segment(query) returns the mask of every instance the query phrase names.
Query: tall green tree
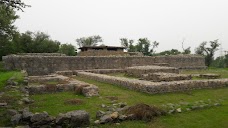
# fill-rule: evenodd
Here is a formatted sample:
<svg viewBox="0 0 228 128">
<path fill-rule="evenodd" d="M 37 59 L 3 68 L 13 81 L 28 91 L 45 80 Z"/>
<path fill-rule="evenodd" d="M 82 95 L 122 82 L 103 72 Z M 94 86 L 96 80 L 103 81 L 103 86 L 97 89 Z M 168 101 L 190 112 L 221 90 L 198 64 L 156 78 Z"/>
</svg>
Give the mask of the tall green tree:
<svg viewBox="0 0 228 128">
<path fill-rule="evenodd" d="M 141 52 L 145 55 L 150 55 L 150 45 L 151 45 L 149 40 L 146 38 L 140 38 L 138 41 L 137 45 L 136 46 L 137 51 Z"/>
<path fill-rule="evenodd" d="M 190 54 L 191 52 L 191 47 L 185 48 L 184 47 L 184 43 L 185 39 L 183 39 L 182 43 L 182 47 L 183 51 L 182 54 Z"/>
<path fill-rule="evenodd" d="M 158 47 L 159 43 L 160 42 L 155 41 L 153 42 L 152 43 L 152 50 L 151 48 L 150 52 L 152 55 L 156 52 L 155 49 L 156 48 Z"/>
<path fill-rule="evenodd" d="M 157 41 L 155 41 L 151 43 L 150 40 L 149 40 L 146 38 L 142 38 L 138 39 L 138 41 L 136 45 L 132 44 L 134 43 L 134 40 L 130 40 L 126 38 L 121 38 L 120 41 L 122 46 L 127 48 L 127 51 L 130 52 L 141 52 L 145 55 L 147 56 L 151 55 L 155 53 L 155 48 L 157 48 L 159 44 Z"/>
<path fill-rule="evenodd" d="M 138 41 L 137 46 L 136 44 L 136 49 L 138 52 L 142 52 L 144 55 L 149 56 L 154 54 L 155 52 L 155 48 L 157 48 L 159 44 L 159 42 L 155 41 L 151 43 L 150 40 L 149 40 L 146 38 L 140 38 Z"/>
<path fill-rule="evenodd" d="M 190 51 L 191 47 L 187 47 L 189 48 L 183 49 L 183 52 L 181 53 L 186 54 L 191 54 L 191 49 Z"/>
<path fill-rule="evenodd" d="M 172 49 L 170 50 L 166 50 L 162 52 L 161 52 L 158 54 L 156 55 L 177 55 L 182 53 L 176 49 Z"/>
<path fill-rule="evenodd" d="M 88 46 L 95 46 L 98 44 L 96 43 L 103 42 L 102 37 L 98 35 L 95 36 L 85 37 L 84 37 L 76 39 L 77 44 L 79 47 Z"/>
<path fill-rule="evenodd" d="M 125 47 L 128 52 L 134 52 L 135 50 L 135 48 L 133 44 L 134 42 L 135 41 L 130 39 L 129 41 L 127 38 L 120 38 L 121 46 Z"/>
<path fill-rule="evenodd" d="M 0 3 L 0 5 L 3 5 L 8 8 L 5 9 L 14 9 L 23 11 L 23 8 L 28 7 L 30 7 L 30 5 L 26 5 L 25 3 L 20 0 L 1 0 Z"/>
<path fill-rule="evenodd" d="M 16 52 L 19 53 L 51 53 L 58 52 L 59 50 L 60 42 L 58 41 L 52 40 L 48 34 L 41 32 L 35 32 L 27 31 L 27 32 L 20 34 L 18 38 L 15 40 L 14 41 L 14 45 L 17 49 Z"/>
<path fill-rule="evenodd" d="M 15 26 L 13 25 L 16 19 L 18 19 L 18 17 L 16 14 L 15 10 L 19 10 L 23 11 L 23 8 L 31 6 L 27 5 L 20 0 L 0 0 L 0 60 L 2 60 L 2 56 L 13 53 L 17 52 L 15 51 L 14 42 L 15 38 L 17 38 L 19 34 L 18 33 Z"/>
<path fill-rule="evenodd" d="M 205 57 L 205 62 L 207 66 L 210 66 L 214 58 L 213 58 L 216 51 L 217 51 L 220 44 L 218 42 L 218 38 L 217 40 L 211 41 L 209 42 L 210 46 L 207 46 L 208 41 L 207 43 L 206 41 L 201 43 L 195 50 L 196 55 L 197 54 L 204 55 Z"/>
<path fill-rule="evenodd" d="M 76 48 L 71 44 L 64 44 L 60 45 L 60 47 L 59 52 L 65 54 L 69 56 L 75 56 L 76 54 Z"/>
<path fill-rule="evenodd" d="M 7 9 L 7 8 L 4 4 L 0 4 L 0 61 L 2 58 L 2 56 L 15 52 L 13 51 L 12 42 L 15 34 L 17 34 L 17 32 L 16 28 L 13 23 L 14 23 L 17 18 L 18 20 L 18 17 L 13 9 Z"/>
</svg>

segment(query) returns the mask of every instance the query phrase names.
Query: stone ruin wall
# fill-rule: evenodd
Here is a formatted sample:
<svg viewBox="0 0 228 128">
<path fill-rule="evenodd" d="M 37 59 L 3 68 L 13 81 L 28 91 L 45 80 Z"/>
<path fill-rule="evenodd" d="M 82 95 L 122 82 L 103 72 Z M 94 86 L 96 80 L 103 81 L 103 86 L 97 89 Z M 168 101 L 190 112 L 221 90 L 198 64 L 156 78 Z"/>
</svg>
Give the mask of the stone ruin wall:
<svg viewBox="0 0 228 128">
<path fill-rule="evenodd" d="M 8 55 L 10 56 L 5 56 L 3 57 L 3 61 L 4 65 L 7 70 L 12 70 L 16 69 L 21 70 L 26 70 L 28 73 L 28 75 L 45 75 L 56 72 L 56 71 L 77 70 L 100 69 L 119 69 L 134 66 L 138 66 L 151 65 L 155 63 L 168 63 L 170 66 L 179 68 L 184 69 L 196 69 L 200 69 L 205 68 L 205 62 L 204 57 L 200 56 L 187 55 L 167 56 L 145 57 L 147 56 L 141 57 L 129 57 L 111 56 L 95 57 L 89 56 L 91 57 L 87 57 L 59 56 L 34 56 L 24 55 L 26 56 L 18 55 Z"/>
<path fill-rule="evenodd" d="M 30 56 L 66 56 L 66 54 L 58 53 L 19 53 L 16 55 Z"/>
<path fill-rule="evenodd" d="M 78 72 L 77 74 L 78 76 L 93 80 L 94 80 L 111 84 L 116 85 L 127 88 L 131 90 L 142 92 L 150 94 L 164 93 L 171 92 L 180 92 L 184 91 L 200 89 L 217 88 L 228 87 L 228 79 L 222 79 L 202 80 L 185 80 L 181 81 L 161 82 L 153 82 L 142 80 L 125 78 L 121 77 L 110 76 L 101 74 L 98 74 L 86 72 Z"/>
</svg>

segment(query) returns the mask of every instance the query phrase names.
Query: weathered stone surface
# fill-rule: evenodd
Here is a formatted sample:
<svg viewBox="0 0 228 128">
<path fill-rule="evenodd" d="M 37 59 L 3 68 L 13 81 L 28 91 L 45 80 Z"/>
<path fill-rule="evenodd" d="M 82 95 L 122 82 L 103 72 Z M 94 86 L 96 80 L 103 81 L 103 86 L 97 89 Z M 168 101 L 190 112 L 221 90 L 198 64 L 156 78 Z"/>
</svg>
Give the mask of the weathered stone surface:
<svg viewBox="0 0 228 128">
<path fill-rule="evenodd" d="M 114 112 L 110 115 L 112 119 L 117 119 L 119 115 L 119 113 L 118 112 Z"/>
<path fill-rule="evenodd" d="M 164 73 L 161 72 L 157 73 L 152 73 L 144 74 L 140 77 L 145 80 L 150 80 L 155 82 L 168 81 L 174 81 L 187 80 L 191 80 L 191 75 L 180 74 L 172 73 Z"/>
<path fill-rule="evenodd" d="M 7 80 L 6 85 L 17 86 L 18 84 L 19 83 L 15 81 L 15 77 L 11 77 L 11 78 Z"/>
<path fill-rule="evenodd" d="M 125 69 L 93 69 L 91 70 L 83 70 L 86 72 L 96 73 L 101 74 L 105 74 L 118 73 L 125 73 Z"/>
<path fill-rule="evenodd" d="M 100 124 L 100 122 L 101 121 L 97 120 L 93 122 L 96 124 Z"/>
<path fill-rule="evenodd" d="M 9 115 L 11 117 L 17 114 L 19 114 L 17 110 L 13 109 L 8 109 L 7 111 L 7 115 Z"/>
<path fill-rule="evenodd" d="M 100 123 L 103 124 L 110 122 L 114 121 L 113 120 L 110 115 L 105 115 L 100 118 Z"/>
<path fill-rule="evenodd" d="M 0 107 L 6 107 L 8 104 L 6 102 L 2 102 L 1 104 L 0 102 Z"/>
<path fill-rule="evenodd" d="M 165 66 L 169 67 L 170 65 L 167 63 L 154 63 L 151 65 L 161 66 Z"/>
<path fill-rule="evenodd" d="M 56 124 L 61 125 L 65 123 L 69 123 L 70 121 L 70 115 L 63 114 L 59 114 L 56 119 Z"/>
<path fill-rule="evenodd" d="M 60 75 L 56 75 L 48 75 L 47 79 L 43 76 L 32 76 L 30 81 L 33 83 L 29 83 L 28 90 L 30 95 L 31 94 L 37 94 L 48 93 L 52 93 L 66 91 L 74 91 L 79 94 L 83 94 L 85 96 L 97 96 L 99 95 L 99 91 L 97 86 L 87 83 L 73 79 L 71 79 L 68 77 Z M 53 84 L 49 85 L 48 82 L 53 82 L 53 81 L 57 83 L 55 84 Z M 34 82 L 43 83 L 40 85 L 34 84 Z M 29 100 L 25 100 L 26 102 Z"/>
<path fill-rule="evenodd" d="M 180 113 L 182 112 L 181 108 L 176 109 L 177 112 Z"/>
<path fill-rule="evenodd" d="M 27 71 L 28 75 L 45 75 L 49 74 L 54 73 L 57 71 L 76 70 L 99 69 L 122 69 L 127 67 L 136 66 L 152 65 L 155 63 L 168 63 L 170 66 L 185 69 L 189 69 L 194 68 L 192 69 L 201 68 L 205 68 L 205 61 L 204 57 L 200 56 L 192 55 L 183 55 L 163 56 L 149 57 L 145 56 L 141 57 L 113 57 L 115 56 L 109 57 L 86 57 L 54 56 L 29 56 L 11 55 L 7 55 L 9 56 L 4 56 L 3 59 L 4 65 L 7 70 L 22 69 Z"/>
<path fill-rule="evenodd" d="M 200 74 L 199 77 L 201 78 L 212 79 L 216 79 L 221 77 L 221 75 L 217 74 L 211 74 L 207 73 L 209 74 Z"/>
<path fill-rule="evenodd" d="M 67 56 L 65 54 L 61 53 L 17 53 L 17 55 L 28 56 L 35 56 L 39 57 L 44 56 Z"/>
<path fill-rule="evenodd" d="M 119 120 L 124 121 L 128 118 L 127 117 L 126 115 L 120 115 L 119 118 Z"/>
<path fill-rule="evenodd" d="M 32 103 L 35 102 L 27 97 L 25 97 L 21 99 L 23 100 L 22 101 L 26 104 Z"/>
<path fill-rule="evenodd" d="M 67 115 L 65 116 L 70 117 L 70 126 L 73 127 L 79 127 L 86 126 L 90 124 L 90 122 L 89 117 L 90 119 L 89 113 L 83 110 L 79 110 L 75 111 L 72 111 L 65 114 Z"/>
<path fill-rule="evenodd" d="M 62 75 L 52 74 L 54 75 L 50 75 L 36 76 L 29 76 L 28 78 L 28 82 L 31 83 L 41 83 L 42 84 L 43 83 L 52 81 L 53 82 L 64 82 L 69 80 L 69 77 L 67 77 Z"/>
<path fill-rule="evenodd" d="M 140 77 L 144 74 L 151 73 L 163 72 L 164 73 L 179 73 L 179 70 L 176 68 L 172 67 L 156 66 L 149 65 L 147 66 L 138 66 L 130 67 L 126 68 L 126 74 L 129 76 Z"/>
<path fill-rule="evenodd" d="M 100 110 L 96 112 L 96 118 L 99 118 L 103 116 L 104 114 L 105 116 L 105 112 Z"/>
<path fill-rule="evenodd" d="M 56 74 L 66 76 L 72 76 L 73 75 L 73 71 L 57 71 Z"/>
<path fill-rule="evenodd" d="M 30 121 L 31 118 L 34 114 L 28 110 L 26 108 L 24 111 L 23 109 L 22 118 L 23 120 Z"/>
<path fill-rule="evenodd" d="M 82 89 L 82 93 L 83 95 L 88 97 L 95 96 L 99 96 L 99 91 L 97 86 L 89 85 L 91 86 L 83 87 Z"/>
<path fill-rule="evenodd" d="M 119 103 L 120 108 L 122 108 L 128 105 L 126 104 L 128 103 Z"/>
<path fill-rule="evenodd" d="M 47 119 L 49 116 L 47 113 L 38 113 L 40 114 L 35 114 L 31 117 L 30 121 L 33 122 L 39 122 Z"/>
<path fill-rule="evenodd" d="M 56 124 L 61 125 L 66 125 L 66 124 L 70 127 L 77 127 L 88 126 L 90 123 L 89 117 L 90 119 L 90 117 L 88 112 L 81 110 L 78 110 L 74 111 L 68 112 L 65 114 L 60 114 L 56 119 Z"/>
<path fill-rule="evenodd" d="M 17 114 L 11 117 L 11 123 L 14 125 L 20 124 L 19 123 L 22 118 L 22 114 Z"/>
</svg>

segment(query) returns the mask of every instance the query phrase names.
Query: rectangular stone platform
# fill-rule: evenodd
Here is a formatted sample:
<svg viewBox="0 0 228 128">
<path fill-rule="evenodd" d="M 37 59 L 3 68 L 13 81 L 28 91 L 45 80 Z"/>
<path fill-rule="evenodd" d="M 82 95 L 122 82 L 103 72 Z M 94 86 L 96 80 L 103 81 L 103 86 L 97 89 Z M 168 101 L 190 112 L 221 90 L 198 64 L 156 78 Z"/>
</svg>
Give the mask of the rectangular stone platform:
<svg viewBox="0 0 228 128">
<path fill-rule="evenodd" d="M 215 88 L 228 87 L 228 79 L 222 79 L 202 80 L 187 80 L 181 81 L 161 82 L 153 82 L 142 80 L 125 78 L 121 77 L 117 77 L 100 74 L 91 73 L 87 72 L 77 72 L 78 76 L 98 81 L 116 85 L 127 88 L 133 90 L 147 93 L 152 94 L 160 93 L 173 92 L 178 92 L 190 90 L 198 89 Z"/>
<path fill-rule="evenodd" d="M 169 73 L 179 73 L 179 70 L 177 68 L 171 67 L 157 66 L 153 66 L 149 65 L 151 66 L 138 66 L 130 67 L 126 68 L 126 75 L 131 76 L 137 77 L 141 77 L 143 74 L 154 73 L 160 72 Z"/>
<path fill-rule="evenodd" d="M 103 69 L 122 69 L 128 67 L 137 66 L 141 66 L 165 63 L 169 64 L 169 66 L 174 67 L 181 69 L 204 69 L 205 67 L 205 60 L 203 56 L 190 55 L 160 56 L 153 56 L 155 57 L 148 56 L 144 56 L 136 57 L 138 56 L 128 57 L 122 57 L 108 56 L 96 57 L 92 56 L 88 57 L 70 56 L 46 56 L 40 55 L 42 56 L 15 55 L 7 55 L 9 56 L 5 56 L 1 59 L 3 59 L 4 68 L 8 70 L 26 70 L 29 76 L 44 75 L 46 75 L 54 73 L 57 71 L 80 70 Z"/>
<path fill-rule="evenodd" d="M 158 72 L 160 73 L 155 73 L 143 74 L 141 78 L 144 80 L 148 80 L 156 82 L 167 81 L 174 81 L 187 80 L 191 80 L 192 76 L 191 78 L 191 75 L 180 74 L 170 73 L 164 73 Z"/>
</svg>

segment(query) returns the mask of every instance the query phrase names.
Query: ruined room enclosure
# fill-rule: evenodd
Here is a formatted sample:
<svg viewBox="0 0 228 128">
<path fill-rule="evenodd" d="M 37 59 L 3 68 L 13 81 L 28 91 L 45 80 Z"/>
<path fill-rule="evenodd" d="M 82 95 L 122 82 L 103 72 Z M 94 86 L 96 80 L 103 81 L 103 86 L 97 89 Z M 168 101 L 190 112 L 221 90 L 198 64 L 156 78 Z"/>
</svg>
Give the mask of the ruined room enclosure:
<svg viewBox="0 0 228 128">
<path fill-rule="evenodd" d="M 179 69 L 173 67 L 161 66 L 154 66 L 152 65 L 148 66 L 136 66 L 130 67 L 123 69 L 101 69 L 85 70 L 63 71 L 57 71 L 55 75 L 64 77 L 69 76 L 73 81 L 73 83 L 81 82 L 73 80 L 74 76 L 84 77 L 85 78 L 107 83 L 124 87 L 133 90 L 147 93 L 151 94 L 171 92 L 178 92 L 191 90 L 198 89 L 211 88 L 215 88 L 226 87 L 228 84 L 228 79 L 219 79 L 219 74 L 198 74 L 188 75 L 180 73 Z M 62 86 L 61 84 L 56 86 L 56 91 L 61 90 Z M 76 90 L 77 86 L 66 90 Z M 194 79 L 191 78 L 194 77 Z M 85 84 L 87 83 L 82 83 Z"/>
</svg>

